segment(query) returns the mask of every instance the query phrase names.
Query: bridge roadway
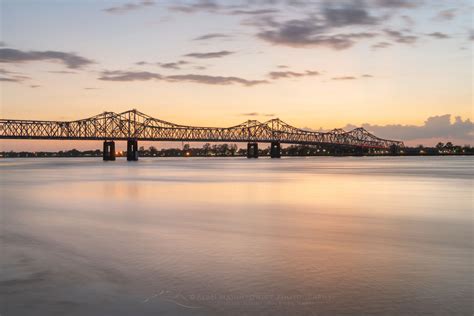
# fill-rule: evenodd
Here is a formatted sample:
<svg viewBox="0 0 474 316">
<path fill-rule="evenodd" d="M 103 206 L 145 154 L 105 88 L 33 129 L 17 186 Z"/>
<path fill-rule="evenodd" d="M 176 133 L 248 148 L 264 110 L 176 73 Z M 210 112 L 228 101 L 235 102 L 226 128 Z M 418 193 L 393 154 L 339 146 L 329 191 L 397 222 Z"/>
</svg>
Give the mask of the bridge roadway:
<svg viewBox="0 0 474 316">
<path fill-rule="evenodd" d="M 247 158 L 258 158 L 258 143 L 270 143 L 270 156 L 278 159 L 281 155 L 281 144 L 294 144 L 332 146 L 336 148 L 351 148 L 357 151 L 361 151 L 369 149 L 379 149 L 396 151 L 405 146 L 403 142 L 379 138 L 362 128 L 357 128 L 350 131 L 335 129 L 328 132 L 319 132 L 300 129 L 292 126 L 278 119 L 272 119 L 262 123 L 255 120 L 249 120 L 241 124 L 226 128 L 214 127 L 200 127 L 175 124 L 151 117 L 136 110 L 130 110 L 122 113 L 106 112 L 86 119 L 71 121 L 55 121 L 33 120 L 0 119 L 0 139 L 45 139 L 68 140 L 103 140 L 103 160 L 115 160 L 115 140 L 127 140 L 127 160 L 132 161 L 138 160 L 138 141 L 175 141 L 198 142 L 247 142 Z"/>
</svg>

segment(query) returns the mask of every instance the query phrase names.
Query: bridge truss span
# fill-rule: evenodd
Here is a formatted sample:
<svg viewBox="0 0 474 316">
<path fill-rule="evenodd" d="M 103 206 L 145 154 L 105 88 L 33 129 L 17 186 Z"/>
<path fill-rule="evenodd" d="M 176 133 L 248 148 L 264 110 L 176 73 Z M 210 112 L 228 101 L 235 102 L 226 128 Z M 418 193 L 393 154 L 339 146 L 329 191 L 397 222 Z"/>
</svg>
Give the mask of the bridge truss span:
<svg viewBox="0 0 474 316">
<path fill-rule="evenodd" d="M 337 129 L 327 132 L 310 131 L 294 127 L 278 119 L 272 119 L 265 122 L 250 120 L 231 127 L 203 127 L 179 125 L 151 117 L 136 110 L 131 110 L 121 113 L 107 112 L 85 119 L 70 121 L 51 121 L 0 119 L 0 138 L 7 139 L 42 139 L 75 140 L 121 140 L 172 141 L 201 142 L 251 142 L 255 143 L 264 142 L 276 142 L 284 144 L 335 145 L 380 149 L 387 149 L 393 146 L 402 147 L 404 142 L 379 138 L 362 128 L 358 128 L 348 131 Z"/>
</svg>

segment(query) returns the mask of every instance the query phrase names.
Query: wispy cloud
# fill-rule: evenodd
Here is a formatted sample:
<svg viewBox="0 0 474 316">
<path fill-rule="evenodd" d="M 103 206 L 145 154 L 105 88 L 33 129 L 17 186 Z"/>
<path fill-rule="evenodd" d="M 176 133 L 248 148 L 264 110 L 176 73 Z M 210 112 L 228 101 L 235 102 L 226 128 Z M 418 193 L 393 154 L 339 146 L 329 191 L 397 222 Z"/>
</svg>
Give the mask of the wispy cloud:
<svg viewBox="0 0 474 316">
<path fill-rule="evenodd" d="M 453 20 L 456 16 L 457 10 L 455 9 L 446 9 L 438 12 L 434 18 L 435 20 L 442 21 L 448 21 Z"/>
<path fill-rule="evenodd" d="M 3 82 L 7 82 L 20 83 L 26 80 L 30 80 L 32 78 L 21 73 L 9 71 L 4 69 L 0 69 L 0 81 Z"/>
<path fill-rule="evenodd" d="M 391 44 L 393 43 L 385 42 L 379 42 L 377 43 L 372 45 L 371 47 L 375 50 L 380 49 L 387 48 L 393 45 Z"/>
<path fill-rule="evenodd" d="M 375 4 L 381 7 L 394 8 L 413 8 L 417 7 L 421 4 L 421 0 L 375 0 Z"/>
<path fill-rule="evenodd" d="M 269 82 L 266 80 L 249 80 L 244 78 L 232 76 L 217 76 L 193 74 L 175 75 L 163 76 L 161 74 L 143 71 L 104 71 L 99 78 L 99 80 L 108 81 L 117 81 L 121 82 L 128 81 L 141 81 L 158 80 L 172 82 L 188 82 L 212 85 L 229 85 L 238 84 L 249 87 Z"/>
<path fill-rule="evenodd" d="M 275 9 L 261 9 L 249 10 L 242 9 L 238 10 L 234 10 L 228 12 L 230 13 L 227 14 L 234 15 L 259 15 L 270 14 L 274 14 L 279 12 L 279 10 Z"/>
<path fill-rule="evenodd" d="M 175 5 L 170 6 L 169 9 L 173 11 L 184 13 L 193 13 L 201 11 L 208 11 L 213 12 L 219 9 L 220 9 L 220 7 L 218 3 L 214 1 L 210 0 L 199 0 L 199 1 L 191 3 Z"/>
<path fill-rule="evenodd" d="M 244 116 L 254 117 L 258 116 L 269 117 L 273 117 L 276 115 L 272 113 L 264 113 L 254 112 L 250 112 L 248 113 L 242 113 L 239 115 Z"/>
<path fill-rule="evenodd" d="M 372 38 L 378 35 L 372 32 L 346 33 L 328 33 L 328 29 L 337 26 L 345 26 L 354 23 L 363 23 L 363 17 L 351 17 L 349 13 L 339 13 L 327 13 L 330 17 L 327 21 L 329 24 L 323 24 L 318 20 L 312 17 L 301 19 L 295 19 L 282 22 L 275 21 L 272 19 L 259 22 L 262 30 L 256 34 L 258 38 L 273 44 L 300 48 L 309 47 L 325 47 L 340 50 L 346 49 L 351 47 L 359 40 L 366 38 Z M 366 23 L 373 23 L 368 21 Z"/>
<path fill-rule="evenodd" d="M 274 71 L 269 73 L 268 76 L 269 77 L 274 80 L 278 79 L 287 78 L 295 78 L 309 76 L 316 76 L 320 75 L 320 73 L 316 71 L 311 71 L 310 70 L 303 72 L 283 71 Z"/>
<path fill-rule="evenodd" d="M 368 11 L 361 6 L 360 7 L 360 3 L 354 2 L 355 3 L 342 6 L 326 6 L 322 11 L 323 15 L 325 19 L 325 25 L 333 27 L 341 27 L 355 25 L 372 25 L 378 22 L 377 18 L 370 15 Z"/>
<path fill-rule="evenodd" d="M 407 44 L 411 44 L 415 43 L 418 39 L 418 37 L 414 35 L 406 34 L 399 31 L 388 29 L 384 29 L 385 33 L 394 41 L 400 43 Z"/>
<path fill-rule="evenodd" d="M 164 78 L 160 74 L 143 71 L 104 71 L 98 79 L 105 81 L 145 81 L 154 79 L 158 80 Z"/>
<path fill-rule="evenodd" d="M 176 62 L 162 63 L 157 63 L 158 65 L 159 66 L 163 68 L 168 69 L 180 70 L 181 68 L 181 66 L 189 64 L 189 62 L 182 60 Z"/>
<path fill-rule="evenodd" d="M 322 47 L 337 50 L 343 50 L 348 49 L 362 41 L 384 35 L 396 43 L 413 44 L 418 40 L 418 36 L 406 31 L 394 30 L 388 27 L 388 22 L 397 12 L 405 12 L 409 9 L 414 9 L 422 6 L 425 0 L 352 0 L 330 1 L 326 0 L 316 1 L 283 0 L 243 1 L 238 1 L 231 4 L 210 0 L 195 0 L 170 7 L 172 10 L 190 13 L 205 11 L 222 14 L 242 15 L 247 17 L 241 22 L 245 25 L 256 28 L 255 37 L 274 45 L 287 46 L 297 48 L 307 48 Z M 405 14 L 400 13 L 399 16 L 406 26 L 412 27 L 416 24 L 413 18 Z M 202 40 L 222 37 L 220 33 L 199 36 L 196 40 Z M 385 41 L 381 41 L 382 44 L 373 44 L 372 49 L 387 48 L 390 44 Z M 299 14 L 288 14 L 286 19 L 284 19 L 286 8 Z M 453 12 L 447 11 L 442 14 L 452 16 Z M 357 31 L 348 32 L 349 29 Z M 385 24 L 385 30 L 381 32 Z"/>
<path fill-rule="evenodd" d="M 358 79 L 354 76 L 341 76 L 337 77 L 333 77 L 332 80 L 343 81 L 350 80 L 354 80 Z"/>
<path fill-rule="evenodd" d="M 183 56 L 187 57 L 197 58 L 201 59 L 218 58 L 234 54 L 234 52 L 224 50 L 222 51 L 211 52 L 201 53 L 190 53 Z"/>
<path fill-rule="evenodd" d="M 196 41 L 200 41 L 213 39 L 222 38 L 229 38 L 230 36 L 230 35 L 219 33 L 209 33 L 211 34 L 206 34 L 195 38 L 192 40 Z"/>
<path fill-rule="evenodd" d="M 165 80 L 171 81 L 184 82 L 182 81 L 214 85 L 225 85 L 240 84 L 244 86 L 253 86 L 268 83 L 268 81 L 264 80 L 248 80 L 243 78 L 231 76 L 214 76 L 206 75 L 189 74 L 185 75 L 181 75 L 167 76 Z"/>
<path fill-rule="evenodd" d="M 48 71 L 48 73 L 61 74 L 77 74 L 78 72 L 73 71 L 69 71 L 63 70 L 65 71 Z"/>
<path fill-rule="evenodd" d="M 179 60 L 175 62 L 168 62 L 164 63 L 160 62 L 153 62 L 140 61 L 135 63 L 136 65 L 143 66 L 151 65 L 152 66 L 158 66 L 162 68 L 167 69 L 179 70 L 183 67 L 182 66 L 190 64 L 190 62 L 182 60 Z"/>
<path fill-rule="evenodd" d="M 63 63 L 67 67 L 71 69 L 78 69 L 91 64 L 94 63 L 92 60 L 85 58 L 74 53 L 70 53 L 57 51 L 23 51 L 15 49 L 7 48 L 0 48 L 0 63 L 21 63 L 39 61 L 50 61 Z"/>
<path fill-rule="evenodd" d="M 155 1 L 149 0 L 144 0 L 142 1 L 126 3 L 122 5 L 118 6 L 110 7 L 103 10 L 104 11 L 108 13 L 115 14 L 120 14 L 139 9 L 152 6 L 155 4 Z"/>
<path fill-rule="evenodd" d="M 438 39 L 449 39 L 450 37 L 450 36 L 444 33 L 440 32 L 433 32 L 428 34 L 427 35 L 427 36 Z"/>
</svg>

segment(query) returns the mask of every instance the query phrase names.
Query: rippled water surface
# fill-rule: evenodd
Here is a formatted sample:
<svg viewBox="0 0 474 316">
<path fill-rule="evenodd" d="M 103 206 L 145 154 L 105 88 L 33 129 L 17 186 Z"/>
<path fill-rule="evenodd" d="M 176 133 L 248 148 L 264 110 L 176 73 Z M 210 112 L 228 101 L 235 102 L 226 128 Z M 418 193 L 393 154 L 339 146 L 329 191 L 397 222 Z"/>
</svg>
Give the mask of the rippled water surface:
<svg viewBox="0 0 474 316">
<path fill-rule="evenodd" d="M 0 315 L 232 315 L 247 314 L 280 315 L 293 314 L 410 314 L 473 315 L 473 157 L 314 158 L 248 159 L 243 158 L 201 159 L 144 159 L 131 163 L 121 160 L 106 162 L 96 159 L 0 159 L 0 234 L 1 258 L 0 281 Z"/>
</svg>

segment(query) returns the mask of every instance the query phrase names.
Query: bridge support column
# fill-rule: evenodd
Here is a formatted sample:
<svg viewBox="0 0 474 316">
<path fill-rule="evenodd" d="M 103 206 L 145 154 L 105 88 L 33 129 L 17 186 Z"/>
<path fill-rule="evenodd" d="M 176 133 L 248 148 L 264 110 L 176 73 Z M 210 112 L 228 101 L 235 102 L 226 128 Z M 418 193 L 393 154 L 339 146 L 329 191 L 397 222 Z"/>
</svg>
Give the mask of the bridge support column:
<svg viewBox="0 0 474 316">
<path fill-rule="evenodd" d="M 400 153 L 400 147 L 396 145 L 392 145 L 389 147 L 389 151 L 390 155 L 395 156 L 399 155 Z"/>
<path fill-rule="evenodd" d="M 258 152 L 258 143 L 248 143 L 247 148 L 247 158 L 258 158 L 259 153 Z"/>
<path fill-rule="evenodd" d="M 129 139 L 128 141 L 127 139 L 127 161 L 137 161 L 138 159 L 138 144 L 137 140 L 133 140 Z"/>
<path fill-rule="evenodd" d="M 104 141 L 103 146 L 103 160 L 106 161 L 115 161 L 116 156 L 115 155 L 115 145 L 114 141 Z"/>
<path fill-rule="evenodd" d="M 271 142 L 270 153 L 271 158 L 281 158 L 281 144 L 278 142 Z"/>
<path fill-rule="evenodd" d="M 355 156 L 363 156 L 364 154 L 364 149 L 361 147 L 356 147 L 355 150 Z"/>
</svg>

